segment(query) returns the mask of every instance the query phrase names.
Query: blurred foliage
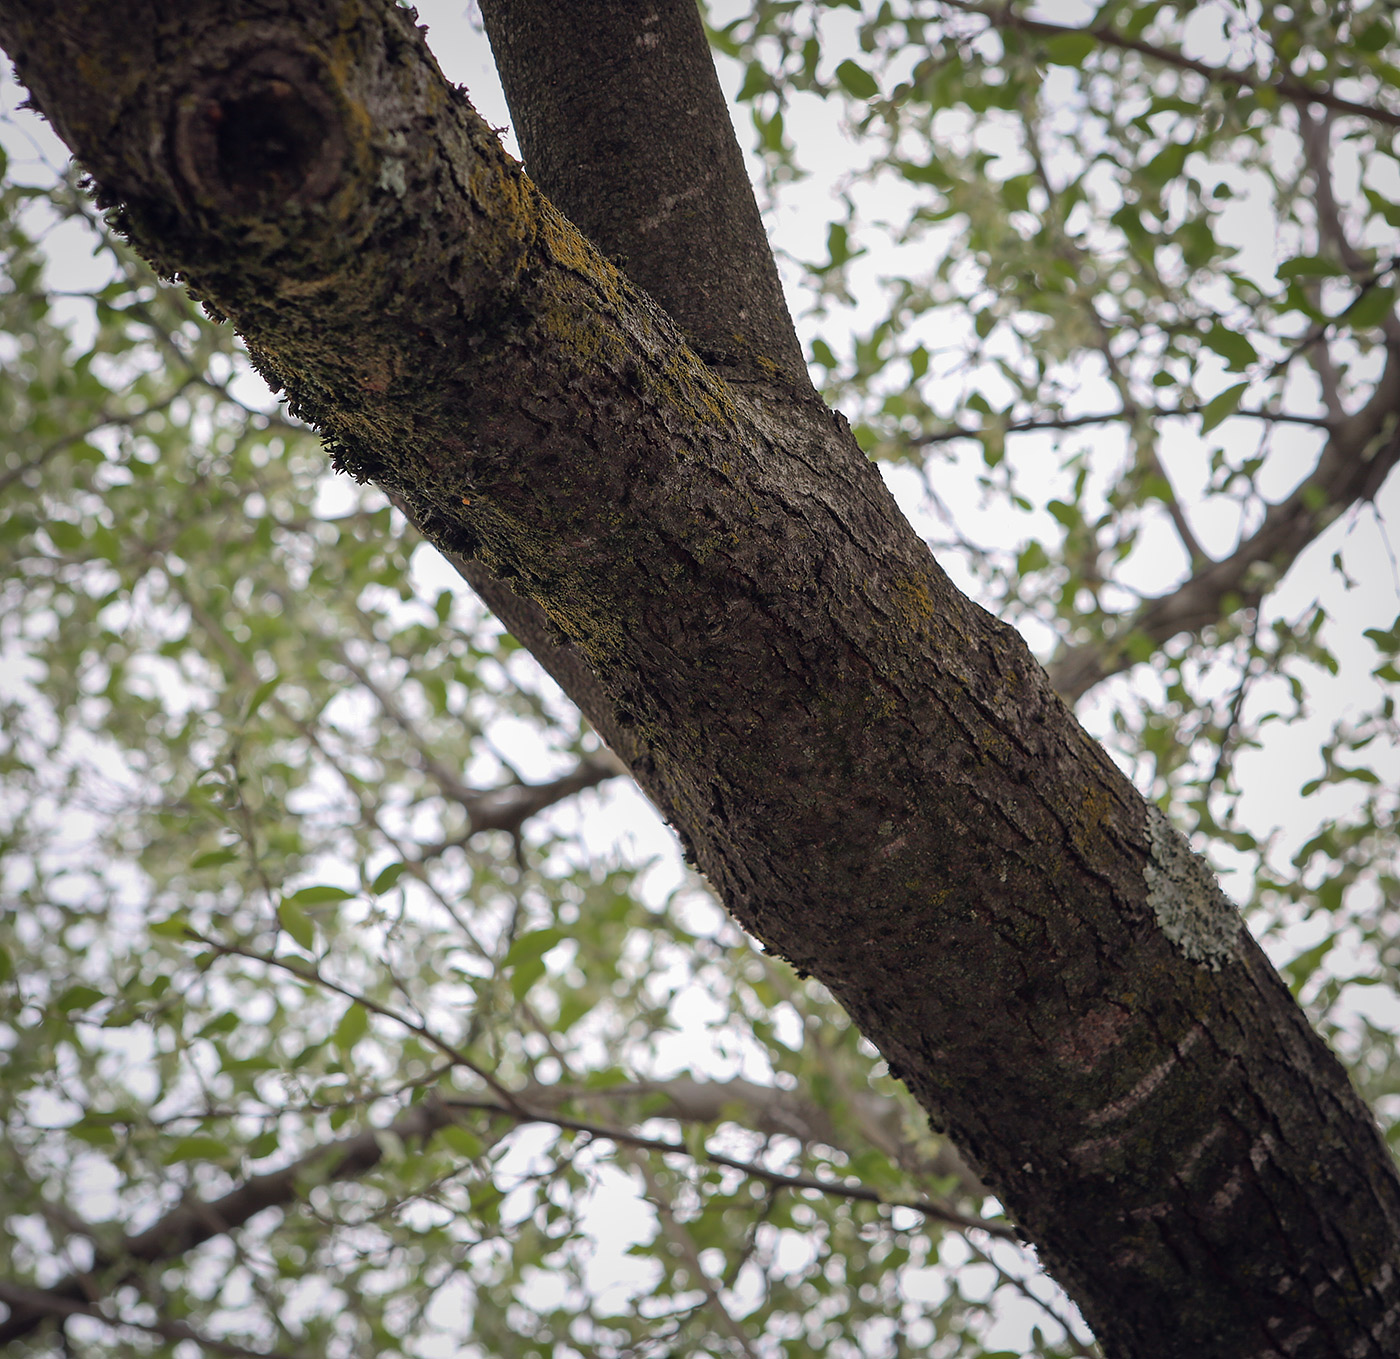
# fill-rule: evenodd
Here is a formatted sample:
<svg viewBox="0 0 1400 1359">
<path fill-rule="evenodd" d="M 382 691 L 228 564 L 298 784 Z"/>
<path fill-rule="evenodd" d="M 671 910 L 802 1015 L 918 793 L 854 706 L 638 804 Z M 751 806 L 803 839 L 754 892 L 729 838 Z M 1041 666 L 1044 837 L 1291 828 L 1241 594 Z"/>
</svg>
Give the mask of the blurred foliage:
<svg viewBox="0 0 1400 1359">
<path fill-rule="evenodd" d="M 602 775 L 596 739 L 532 663 L 376 492 L 330 477 L 315 436 L 277 411 L 236 342 L 105 234 L 83 192 L 26 161 L 0 183 L 0 1052 L 0 1282 L 62 1293 L 87 1313 L 13 1338 L 13 1353 L 600 1356 L 1008 1355 L 1093 1353 L 1071 1308 L 1013 1241 L 948 1222 L 999 1214 L 823 991 L 750 945 L 659 842 L 636 796 Z M 1163 641 L 1140 629 L 1152 597 L 1190 589 L 1253 539 L 1267 512 L 1338 450 L 1360 460 L 1385 456 L 1396 413 L 1348 454 L 1348 419 L 1377 399 L 1400 344 L 1394 310 L 1400 190 L 1394 147 L 1400 84 L 1388 6 L 1113 3 L 1035 28 L 998 4 L 759 2 L 710 14 L 716 49 L 739 74 L 777 216 L 831 152 L 793 135 L 811 119 L 839 120 L 850 140 L 819 259 L 787 251 L 815 373 L 911 502 L 923 498 L 941 560 L 978 599 L 1020 626 L 1052 665 L 1091 654 L 1105 671 L 1080 711 L 1142 787 L 1200 832 L 1287 978 L 1393 1132 L 1400 1106 L 1394 753 L 1400 634 L 1394 588 L 1359 544 L 1374 512 L 1319 485 L 1308 547 L 1250 560 L 1236 591 Z M 475 831 L 482 808 L 587 767 L 597 785 L 510 829 Z M 1248 786 L 1252 768 L 1277 785 L 1280 749 L 1309 830 L 1278 830 Z M 1283 76 L 1376 111 L 1368 116 L 1284 97 Z M 1246 76 L 1214 79 L 1177 59 L 1183 51 Z"/>
</svg>

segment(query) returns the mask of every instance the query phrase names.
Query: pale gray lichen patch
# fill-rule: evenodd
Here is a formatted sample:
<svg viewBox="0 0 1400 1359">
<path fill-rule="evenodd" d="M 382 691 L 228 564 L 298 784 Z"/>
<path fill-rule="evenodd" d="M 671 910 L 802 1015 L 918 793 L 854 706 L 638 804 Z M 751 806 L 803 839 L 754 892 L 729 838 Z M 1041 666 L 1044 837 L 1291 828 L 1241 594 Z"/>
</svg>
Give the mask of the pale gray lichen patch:
<svg viewBox="0 0 1400 1359">
<path fill-rule="evenodd" d="M 1186 839 L 1157 807 L 1149 804 L 1147 811 L 1147 831 L 1151 861 L 1145 871 L 1149 905 L 1165 935 L 1183 955 L 1216 971 L 1236 956 L 1243 926 L 1238 910 L 1221 889 L 1208 863 L 1191 849 Z"/>
<path fill-rule="evenodd" d="M 401 131 L 391 131 L 384 139 L 382 148 L 383 154 L 378 176 L 378 187 L 402 199 L 407 191 L 407 180 L 405 160 L 409 153 L 408 139 Z"/>
</svg>

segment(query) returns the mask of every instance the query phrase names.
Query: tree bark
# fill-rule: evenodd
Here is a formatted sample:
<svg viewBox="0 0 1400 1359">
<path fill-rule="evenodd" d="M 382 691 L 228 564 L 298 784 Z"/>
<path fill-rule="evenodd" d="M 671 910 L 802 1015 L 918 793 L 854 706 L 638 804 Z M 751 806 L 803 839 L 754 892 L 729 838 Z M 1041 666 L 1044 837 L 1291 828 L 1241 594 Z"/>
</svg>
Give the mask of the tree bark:
<svg viewBox="0 0 1400 1359">
<path fill-rule="evenodd" d="M 819 406 L 777 347 L 716 354 L 727 376 L 704 364 L 670 318 L 581 237 L 507 156 L 460 92 L 443 81 L 409 15 L 383 0 L 136 0 L 128 6 L 0 0 L 0 37 L 40 107 L 91 173 L 120 225 L 157 265 L 237 325 L 260 368 L 324 434 L 339 467 L 386 487 L 442 549 L 469 558 L 534 601 L 565 655 L 587 663 L 592 704 L 619 735 L 617 747 L 741 923 L 773 950 L 824 982 L 1001 1197 L 1114 1356 L 1384 1356 L 1400 1352 L 1400 1182 L 1370 1116 L 1197 857 L 1077 725 L 1017 635 L 956 593 L 902 517 L 841 419 Z"/>
</svg>

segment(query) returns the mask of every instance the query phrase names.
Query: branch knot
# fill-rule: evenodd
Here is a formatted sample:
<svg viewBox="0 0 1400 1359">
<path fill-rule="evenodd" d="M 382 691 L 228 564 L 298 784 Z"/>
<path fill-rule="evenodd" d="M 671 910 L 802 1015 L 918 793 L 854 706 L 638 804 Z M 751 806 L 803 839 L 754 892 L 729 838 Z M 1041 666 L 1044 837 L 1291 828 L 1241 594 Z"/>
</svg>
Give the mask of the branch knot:
<svg viewBox="0 0 1400 1359">
<path fill-rule="evenodd" d="M 347 147 L 337 102 L 325 86 L 323 61 L 308 49 L 260 46 L 231 56 L 191 84 L 175 101 L 172 147 L 177 178 L 195 200 L 239 217 L 267 217 L 291 204 L 308 205 L 326 198 L 339 183 Z"/>
</svg>

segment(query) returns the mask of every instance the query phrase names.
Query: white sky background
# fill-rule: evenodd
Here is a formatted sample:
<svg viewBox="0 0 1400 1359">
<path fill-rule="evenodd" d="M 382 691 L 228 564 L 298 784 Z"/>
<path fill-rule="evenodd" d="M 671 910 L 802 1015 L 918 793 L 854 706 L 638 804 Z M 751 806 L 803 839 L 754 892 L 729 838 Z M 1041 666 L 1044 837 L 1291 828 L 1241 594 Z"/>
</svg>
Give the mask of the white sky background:
<svg viewBox="0 0 1400 1359">
<path fill-rule="evenodd" d="M 1301 782 L 1321 769 L 1316 750 L 1333 720 L 1365 702 L 1375 653 L 1360 635 L 1366 627 L 1388 627 L 1400 609 L 1400 593 L 1389 545 L 1375 513 L 1365 510 L 1345 517 L 1302 557 L 1266 605 L 1268 616 L 1296 618 L 1319 598 L 1333 621 L 1326 636 L 1343 665 L 1336 679 L 1317 670 L 1310 680 L 1310 706 L 1318 717 L 1306 727 L 1274 727 L 1263 751 L 1243 753 L 1238 762 L 1245 820 L 1258 832 L 1280 825 L 1289 844 L 1307 837 L 1326 815 L 1339 816 L 1355 795 L 1346 788 L 1331 788 L 1304 802 L 1296 795 Z M 821 260 L 837 184 L 851 158 L 836 108 L 799 96 L 786 123 L 811 178 L 788 188 L 767 221 L 780 258 Z M 556 825 L 578 826 L 587 845 L 604 855 L 622 847 L 626 858 L 660 860 L 657 888 L 676 882 L 683 874 L 673 840 L 632 785 L 619 781 L 555 814 Z M 424 0 L 417 6 L 431 46 L 449 78 L 465 86 L 479 112 L 496 127 L 511 123 L 485 37 L 471 22 L 463 0 Z M 625 1287 L 638 1266 L 621 1254 L 629 1243 L 650 1234 L 652 1218 L 621 1173 L 603 1175 L 594 1219 L 600 1241 L 595 1284 L 599 1289 Z M 677 1034 L 671 1054 L 675 1067 L 720 1075 L 704 1025 L 716 1017 L 698 994 L 677 1015 L 696 1024 L 695 1035 Z M 938 488 L 970 535 L 992 543 L 998 534 L 971 479 L 950 472 Z M 1256 271 L 1271 276 L 1275 259 L 1271 229 L 1257 230 L 1246 199 L 1224 230 L 1252 248 L 1246 262 Z M 934 529 L 913 474 L 886 471 L 892 487 L 915 526 Z M 1194 446 L 1163 450 L 1176 486 L 1186 495 L 1205 475 Z M 988 1345 L 1021 1348 L 1039 1314 L 1015 1309 L 988 1336 Z M 415 574 L 427 589 L 464 588 L 456 574 L 426 549 L 415 557 Z M 83 286 L 87 250 L 66 250 L 61 236 L 51 242 L 67 286 Z M 1047 0 L 1035 13 L 1059 23 L 1083 22 L 1092 8 L 1075 0 Z M 1392 478 L 1379 500 L 1379 518 L 1400 533 L 1400 478 Z M 1236 524 L 1196 521 L 1208 550 L 1228 550 Z M 511 750 L 527 776 L 546 776 L 544 751 Z M 46 129 L 37 124 L 31 136 L 53 164 L 62 163 L 62 151 Z M 551 1135 L 542 1131 L 519 1139 L 519 1170 Z M 1327 564 L 1338 549 L 1359 588 L 1348 592 Z M 0 108 L 12 111 L 19 97 L 7 68 L 0 80 Z M 1312 469 L 1301 453 L 1298 466 L 1270 492 L 1281 496 Z M 788 269 L 789 296 L 801 330 L 805 306 L 794 270 Z M 734 62 L 720 61 L 721 82 L 732 96 L 742 74 Z M 849 50 L 828 52 L 828 70 L 846 55 L 859 58 L 851 15 Z M 1383 778 L 1400 778 L 1400 764 L 1392 750 L 1379 761 Z M 869 279 L 892 269 L 891 261 L 868 260 L 863 266 Z M 1091 729 L 1104 710 L 1091 699 L 1084 714 Z M 31 158 L 34 149 L 7 139 L 18 159 Z M 737 130 L 746 149 L 752 131 L 742 114 Z M 1312 942 L 1304 930 L 1289 954 Z M 1155 588 L 1165 590 L 1173 582 L 1164 573 Z M 966 575 L 947 563 L 964 585 Z M 0 686 L 15 679 L 0 672 Z M 858 305 L 854 316 L 869 319 Z"/>
</svg>

